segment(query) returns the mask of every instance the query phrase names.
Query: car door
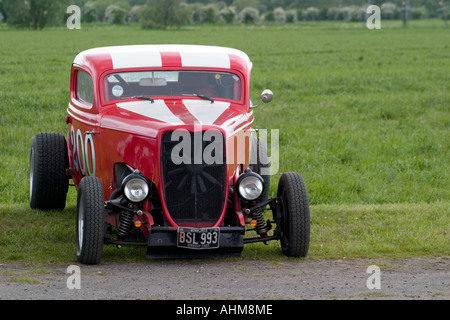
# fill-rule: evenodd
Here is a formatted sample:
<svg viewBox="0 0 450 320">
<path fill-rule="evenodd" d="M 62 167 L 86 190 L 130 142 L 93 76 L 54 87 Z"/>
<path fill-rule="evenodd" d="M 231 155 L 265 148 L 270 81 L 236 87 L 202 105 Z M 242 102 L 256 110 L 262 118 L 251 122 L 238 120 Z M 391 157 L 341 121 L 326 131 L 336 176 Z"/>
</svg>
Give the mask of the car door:
<svg viewBox="0 0 450 320">
<path fill-rule="evenodd" d="M 89 72 L 81 68 L 73 67 L 72 71 L 71 86 L 71 97 L 68 109 L 68 116 L 66 121 L 68 125 L 68 138 L 69 158 L 70 166 L 73 170 L 72 175 L 74 183 L 77 186 L 83 177 L 88 175 L 95 176 L 98 174 L 96 159 L 95 140 L 99 131 L 98 127 L 99 119 L 98 109 L 95 102 L 95 91 L 94 82 Z"/>
</svg>

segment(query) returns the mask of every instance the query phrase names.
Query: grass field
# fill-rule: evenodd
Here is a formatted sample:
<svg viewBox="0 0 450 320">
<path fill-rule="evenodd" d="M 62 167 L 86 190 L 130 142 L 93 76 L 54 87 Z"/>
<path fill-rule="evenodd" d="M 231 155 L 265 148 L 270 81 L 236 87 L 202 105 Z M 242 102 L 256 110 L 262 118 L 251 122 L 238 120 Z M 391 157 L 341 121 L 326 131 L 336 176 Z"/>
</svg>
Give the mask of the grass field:
<svg viewBox="0 0 450 320">
<path fill-rule="evenodd" d="M 261 106 L 254 111 L 258 128 L 280 129 L 280 170 L 272 179 L 271 193 L 275 193 L 280 173 L 287 171 L 299 171 L 305 179 L 310 199 L 312 220 L 310 258 L 371 257 L 376 256 L 400 257 L 430 255 L 448 255 L 450 251 L 450 185 L 449 181 L 450 101 L 450 29 L 445 27 L 442 21 L 419 21 L 404 29 L 399 22 L 382 23 L 382 30 L 368 30 L 363 24 L 355 23 L 348 24 L 331 22 L 300 24 L 292 26 L 191 26 L 180 30 L 158 31 L 141 30 L 138 26 L 114 26 L 82 25 L 81 31 L 57 28 L 36 32 L 0 27 L 0 261 L 49 262 L 66 262 L 75 260 L 75 191 L 70 191 L 66 210 L 62 212 L 32 212 L 28 206 L 28 159 L 32 135 L 42 131 L 66 132 L 65 122 L 70 66 L 77 53 L 87 48 L 110 45 L 170 43 L 219 45 L 238 48 L 248 53 L 253 62 L 252 99 L 256 102 L 262 89 L 269 88 L 276 94 L 271 104 Z M 281 257 L 277 242 L 267 246 L 257 244 L 249 246 L 244 250 L 244 257 L 274 256 Z M 117 250 L 106 248 L 104 259 L 141 259 L 145 251 L 141 248 Z"/>
</svg>

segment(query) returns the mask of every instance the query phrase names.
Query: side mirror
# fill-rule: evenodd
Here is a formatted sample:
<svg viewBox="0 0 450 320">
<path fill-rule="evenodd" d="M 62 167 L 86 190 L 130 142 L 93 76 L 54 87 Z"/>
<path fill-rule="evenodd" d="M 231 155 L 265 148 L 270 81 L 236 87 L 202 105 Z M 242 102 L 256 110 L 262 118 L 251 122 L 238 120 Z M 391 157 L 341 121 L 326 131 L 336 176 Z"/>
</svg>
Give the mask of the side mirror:
<svg viewBox="0 0 450 320">
<path fill-rule="evenodd" d="M 260 98 L 263 103 L 268 103 L 272 101 L 273 96 L 273 92 L 270 90 L 269 89 L 265 89 L 261 94 Z"/>
<path fill-rule="evenodd" d="M 273 97 L 273 92 L 271 90 L 267 89 L 265 89 L 261 94 L 260 99 L 262 100 L 256 105 L 252 105 L 251 108 L 259 107 L 258 106 L 262 103 L 260 102 L 267 103 L 268 103 L 272 101 Z"/>
</svg>

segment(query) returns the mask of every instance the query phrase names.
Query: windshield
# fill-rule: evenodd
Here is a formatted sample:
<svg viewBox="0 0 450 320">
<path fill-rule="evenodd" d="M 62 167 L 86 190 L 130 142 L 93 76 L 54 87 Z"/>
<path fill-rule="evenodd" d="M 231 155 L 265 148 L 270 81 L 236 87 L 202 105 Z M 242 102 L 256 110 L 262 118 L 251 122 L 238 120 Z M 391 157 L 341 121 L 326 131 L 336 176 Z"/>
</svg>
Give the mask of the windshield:
<svg viewBox="0 0 450 320">
<path fill-rule="evenodd" d="M 105 101 L 113 101 L 130 98 L 141 98 L 145 97 L 154 98 L 172 96 L 184 96 L 188 97 L 213 98 L 232 100 L 240 100 L 241 96 L 241 80 L 236 74 L 224 72 L 196 71 L 137 71 L 135 72 L 126 72 L 114 73 L 107 75 L 104 79 L 104 89 Z"/>
</svg>

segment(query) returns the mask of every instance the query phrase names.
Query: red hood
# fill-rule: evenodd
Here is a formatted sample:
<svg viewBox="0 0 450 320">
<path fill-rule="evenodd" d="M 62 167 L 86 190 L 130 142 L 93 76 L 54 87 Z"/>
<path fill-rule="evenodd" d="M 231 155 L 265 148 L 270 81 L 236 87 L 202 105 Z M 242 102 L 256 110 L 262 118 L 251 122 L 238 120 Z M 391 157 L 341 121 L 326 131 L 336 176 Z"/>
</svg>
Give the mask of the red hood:
<svg viewBox="0 0 450 320">
<path fill-rule="evenodd" d="M 229 102 L 219 101 L 212 103 L 206 100 L 190 99 L 176 99 L 164 100 L 160 99 L 153 102 L 147 101 L 138 101 L 118 102 L 115 107 L 106 112 L 102 118 L 101 123 L 101 128 L 128 132 L 151 138 L 156 138 L 160 130 L 172 127 L 172 130 L 184 128 L 189 129 L 200 124 L 209 128 L 216 126 L 221 128 L 228 136 L 241 126 L 253 121 L 253 114 L 242 111 L 242 106 L 236 106 Z"/>
</svg>

